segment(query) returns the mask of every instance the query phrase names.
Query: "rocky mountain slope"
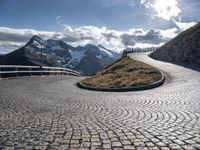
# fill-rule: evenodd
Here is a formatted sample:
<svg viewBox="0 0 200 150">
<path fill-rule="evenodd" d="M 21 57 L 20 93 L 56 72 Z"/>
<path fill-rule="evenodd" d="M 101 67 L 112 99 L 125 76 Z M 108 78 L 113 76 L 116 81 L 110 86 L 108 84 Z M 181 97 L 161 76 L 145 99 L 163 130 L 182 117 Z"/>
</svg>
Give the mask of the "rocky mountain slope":
<svg viewBox="0 0 200 150">
<path fill-rule="evenodd" d="M 37 54 L 34 50 L 28 49 L 26 47 L 22 47 L 10 53 L 5 55 L 2 57 L 0 57 L 0 65 L 18 65 L 35 66 L 35 65 L 40 66 L 41 64 L 41 55 Z M 43 66 L 58 67 L 60 67 L 63 66 L 54 59 L 50 57 L 50 58 L 43 55 Z"/>
<path fill-rule="evenodd" d="M 181 33 L 176 37 L 170 41 L 165 44 L 165 45 L 161 47 L 156 51 L 150 54 L 150 58 L 151 57 L 155 59 L 164 61 L 169 62 L 180 64 L 189 64 L 200 65 L 200 23 L 197 24 L 189 29 Z"/>
<path fill-rule="evenodd" d="M 0 54 L 0 59 L 5 55 Z"/>
<path fill-rule="evenodd" d="M 21 48 L 6 55 L 2 58 L 0 60 L 0 64 L 24 65 L 38 65 L 40 64 L 41 52 L 42 49 L 43 53 L 43 64 L 47 66 L 62 66 L 64 67 L 73 69 L 78 71 L 85 75 L 91 75 L 102 69 L 106 66 L 112 63 L 122 56 L 121 55 L 120 53 L 116 53 L 108 49 L 107 49 L 101 45 L 96 46 L 91 44 L 88 44 L 84 46 L 80 46 L 74 47 L 65 43 L 65 42 L 58 40 L 50 39 L 45 41 L 41 37 L 37 36 L 33 36 L 27 44 Z"/>
</svg>

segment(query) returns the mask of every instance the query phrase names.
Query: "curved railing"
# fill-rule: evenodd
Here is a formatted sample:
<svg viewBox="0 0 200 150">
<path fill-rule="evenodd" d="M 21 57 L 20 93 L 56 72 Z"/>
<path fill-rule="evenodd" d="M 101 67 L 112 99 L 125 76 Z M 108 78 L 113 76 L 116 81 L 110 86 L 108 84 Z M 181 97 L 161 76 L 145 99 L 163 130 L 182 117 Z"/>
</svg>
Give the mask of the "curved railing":
<svg viewBox="0 0 200 150">
<path fill-rule="evenodd" d="M 123 55 L 122 53 L 123 58 L 125 56 L 127 56 L 127 54 L 131 53 L 144 52 L 156 51 L 158 48 L 159 47 L 153 47 L 149 48 L 128 48 L 123 50 Z"/>
<path fill-rule="evenodd" d="M 44 67 L 36 66 L 29 66 L 11 65 L 0 65 L 0 78 L 9 77 L 24 76 L 41 75 L 69 75 L 80 76 L 80 73 L 76 71 L 70 69 L 59 67 L 48 67 L 42 66 Z"/>
</svg>

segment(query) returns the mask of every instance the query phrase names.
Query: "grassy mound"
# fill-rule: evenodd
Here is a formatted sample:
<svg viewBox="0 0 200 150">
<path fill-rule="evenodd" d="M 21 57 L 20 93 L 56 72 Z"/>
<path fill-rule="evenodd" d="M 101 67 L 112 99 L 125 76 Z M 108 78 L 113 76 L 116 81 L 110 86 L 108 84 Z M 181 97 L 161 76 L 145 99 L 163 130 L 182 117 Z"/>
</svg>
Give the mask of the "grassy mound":
<svg viewBox="0 0 200 150">
<path fill-rule="evenodd" d="M 82 84 L 90 87 L 99 88 L 97 89 L 106 88 L 128 88 L 143 85 L 147 85 L 159 80 L 162 78 L 162 74 L 158 70 L 151 66 L 139 61 L 134 60 L 128 57 L 124 58 L 105 69 L 99 72 L 94 76 L 89 78 L 87 78 L 81 81 Z"/>
</svg>

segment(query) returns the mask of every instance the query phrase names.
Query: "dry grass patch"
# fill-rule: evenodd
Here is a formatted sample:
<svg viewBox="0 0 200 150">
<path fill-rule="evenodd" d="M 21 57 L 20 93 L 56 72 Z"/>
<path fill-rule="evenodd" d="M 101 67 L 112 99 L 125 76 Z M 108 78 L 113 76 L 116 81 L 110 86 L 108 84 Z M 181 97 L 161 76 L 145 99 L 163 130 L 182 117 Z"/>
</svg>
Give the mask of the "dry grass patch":
<svg viewBox="0 0 200 150">
<path fill-rule="evenodd" d="M 134 60 L 128 57 L 126 57 L 107 68 L 97 73 L 95 76 L 82 80 L 81 83 L 87 86 L 88 86 L 101 89 L 102 88 L 128 88 L 143 85 L 147 85 L 159 80 L 162 78 L 162 74 L 155 68 L 142 62 Z"/>
</svg>

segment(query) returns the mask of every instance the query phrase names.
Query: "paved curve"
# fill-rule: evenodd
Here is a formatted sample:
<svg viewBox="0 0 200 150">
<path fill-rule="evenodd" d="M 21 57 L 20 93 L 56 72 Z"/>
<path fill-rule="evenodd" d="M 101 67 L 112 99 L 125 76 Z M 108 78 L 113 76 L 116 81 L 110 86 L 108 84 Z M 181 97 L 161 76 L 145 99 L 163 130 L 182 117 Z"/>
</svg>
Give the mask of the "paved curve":
<svg viewBox="0 0 200 150">
<path fill-rule="evenodd" d="M 137 53 L 137 58 L 164 70 L 167 75 L 167 82 L 162 86 L 155 89 L 144 91 L 119 93 L 99 92 L 83 90 L 76 87 L 75 83 L 81 79 L 80 77 L 64 76 L 36 77 L 26 77 L 17 79 L 1 80 L 0 85 L 0 149 L 92 149 L 139 149 L 143 150 L 147 149 L 151 149 L 155 150 L 160 149 L 164 150 L 171 149 L 200 149 L 200 72 L 195 71 L 174 65 L 153 60 L 142 54 Z M 130 57 L 135 57 L 133 53 Z"/>
</svg>

